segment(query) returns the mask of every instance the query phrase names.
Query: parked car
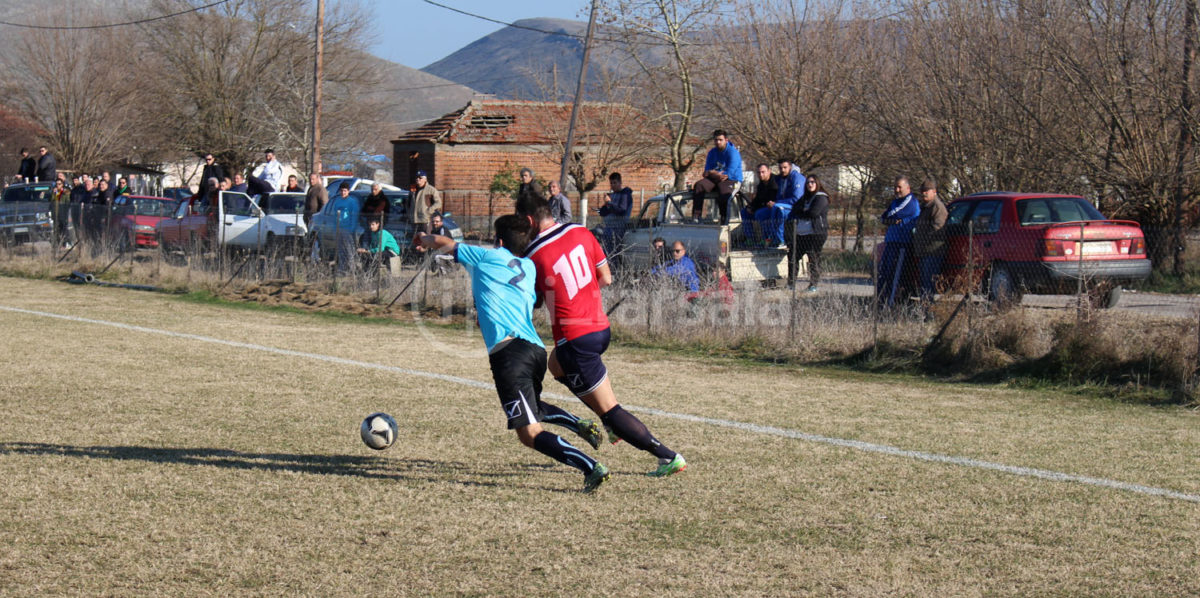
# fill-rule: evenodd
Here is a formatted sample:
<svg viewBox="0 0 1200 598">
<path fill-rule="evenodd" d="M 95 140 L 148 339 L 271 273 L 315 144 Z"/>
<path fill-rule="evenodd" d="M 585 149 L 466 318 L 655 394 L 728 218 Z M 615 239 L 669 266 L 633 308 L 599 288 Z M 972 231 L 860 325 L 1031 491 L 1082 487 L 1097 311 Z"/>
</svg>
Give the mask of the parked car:
<svg viewBox="0 0 1200 598">
<path fill-rule="evenodd" d="M 1121 284 L 1148 278 L 1152 265 L 1147 256 L 1144 235 L 1138 222 L 1107 219 L 1083 197 L 1041 193 L 985 192 L 963 197 L 949 204 L 947 224 L 947 252 L 941 275 L 951 286 L 962 285 L 971 275 L 991 300 L 1002 304 L 1019 302 L 1024 293 L 1049 294 L 1077 291 L 1081 280 L 1094 306 L 1105 308 L 1116 306 L 1120 299 Z"/>
<path fill-rule="evenodd" d="M 337 228 L 338 219 L 332 208 L 334 201 L 332 198 L 320 212 L 313 215 L 310 225 L 310 232 L 323 259 L 333 259 L 338 236 L 350 234 L 356 241 L 365 229 L 362 216 L 352 230 Z M 390 211 L 383 228 L 394 236 L 403 253 L 408 254 L 412 246 L 412 227 L 407 218 L 407 205 L 410 195 L 408 191 L 393 191 L 385 190 L 384 193 L 391 203 Z M 461 241 L 463 237 L 462 232 L 449 213 L 443 213 L 444 224 L 455 240 Z M 352 191 L 350 196 L 358 201 L 360 208 L 370 189 Z"/>
<path fill-rule="evenodd" d="M 719 263 L 723 263 L 732 282 L 758 284 L 779 279 L 786 275 L 787 247 L 751 246 L 747 241 L 748 235 L 740 215 L 746 199 L 739 193 L 733 197 L 727 224 L 721 225 L 717 217 L 716 195 L 711 194 L 704 198 L 703 217 L 697 221 L 692 218 L 694 197 L 690 190 L 654 196 L 646 201 L 637 217 L 628 224 L 618 252 L 622 268 L 640 272 L 649 270 L 652 266 L 651 245 L 654 238 L 661 237 L 669 244 L 679 240 L 687 247 L 688 255 L 702 268 L 710 268 Z M 806 260 L 801 260 L 798 265 L 800 277 L 806 274 Z M 603 234 L 596 228 L 597 237 Z"/>
<path fill-rule="evenodd" d="M 0 239 L 7 243 L 19 243 L 49 240 L 53 234 L 52 206 L 50 201 L 53 184 L 43 182 L 39 183 L 13 184 L 7 187 L 0 196 Z"/>
<path fill-rule="evenodd" d="M 368 194 L 376 181 L 369 179 L 354 177 L 338 177 L 328 177 L 326 181 L 326 187 L 330 198 L 334 197 L 338 192 L 342 183 L 349 183 L 351 192 L 363 190 Z M 402 191 L 402 189 L 393 185 L 383 183 L 379 183 L 384 191 Z"/>
<path fill-rule="evenodd" d="M 144 248 L 158 248 L 158 239 L 155 226 L 161 221 L 173 217 L 179 206 L 180 200 L 162 197 L 121 195 L 114 198 L 113 203 L 112 217 L 110 221 L 110 234 L 121 243 L 124 249 Z"/>
<path fill-rule="evenodd" d="M 305 207 L 305 193 L 285 192 L 275 192 L 259 196 L 255 201 L 264 212 L 264 225 L 267 231 L 267 244 L 269 248 L 282 244 L 284 248 L 300 246 L 300 241 L 306 236 L 308 230 L 303 218 L 303 214 Z"/>
<path fill-rule="evenodd" d="M 172 217 L 164 219 L 156 224 L 155 229 L 162 250 L 166 252 L 183 251 L 196 251 L 220 249 L 260 250 L 265 247 L 269 239 L 269 232 L 263 224 L 264 214 L 252 198 L 241 192 L 221 191 L 215 206 L 208 197 L 195 197 L 181 202 Z"/>
</svg>

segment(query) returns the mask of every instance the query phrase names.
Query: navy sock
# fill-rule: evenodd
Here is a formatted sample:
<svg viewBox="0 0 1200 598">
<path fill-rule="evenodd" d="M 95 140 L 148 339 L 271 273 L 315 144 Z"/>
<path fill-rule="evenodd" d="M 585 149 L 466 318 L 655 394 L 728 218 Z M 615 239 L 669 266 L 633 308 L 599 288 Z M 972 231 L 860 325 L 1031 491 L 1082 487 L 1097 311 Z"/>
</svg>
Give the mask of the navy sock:
<svg viewBox="0 0 1200 598">
<path fill-rule="evenodd" d="M 544 402 L 539 399 L 539 409 L 542 414 L 542 422 L 559 426 L 566 428 L 576 433 L 579 433 L 579 418 L 565 410 L 549 403 Z"/>
<path fill-rule="evenodd" d="M 667 459 L 673 459 L 676 453 L 659 442 L 639 419 L 625 410 L 618 404 L 602 416 L 601 420 L 619 437 L 638 449 L 649 452 L 660 458 Z"/>
<path fill-rule="evenodd" d="M 550 432 L 543 431 L 534 438 L 534 449 L 562 463 L 580 470 L 586 475 L 591 473 L 596 465 L 596 461 L 558 436 Z"/>
</svg>

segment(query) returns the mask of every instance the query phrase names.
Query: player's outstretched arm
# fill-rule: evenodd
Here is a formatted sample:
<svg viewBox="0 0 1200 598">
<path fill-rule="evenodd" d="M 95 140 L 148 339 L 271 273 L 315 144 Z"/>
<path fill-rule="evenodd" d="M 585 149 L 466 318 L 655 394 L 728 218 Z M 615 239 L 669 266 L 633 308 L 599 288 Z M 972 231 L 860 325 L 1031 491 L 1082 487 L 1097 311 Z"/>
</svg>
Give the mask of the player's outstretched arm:
<svg viewBox="0 0 1200 598">
<path fill-rule="evenodd" d="M 454 250 L 456 243 L 452 238 L 439 235 L 425 234 L 420 237 L 421 245 L 427 249 L 444 250 L 449 253 Z"/>
</svg>

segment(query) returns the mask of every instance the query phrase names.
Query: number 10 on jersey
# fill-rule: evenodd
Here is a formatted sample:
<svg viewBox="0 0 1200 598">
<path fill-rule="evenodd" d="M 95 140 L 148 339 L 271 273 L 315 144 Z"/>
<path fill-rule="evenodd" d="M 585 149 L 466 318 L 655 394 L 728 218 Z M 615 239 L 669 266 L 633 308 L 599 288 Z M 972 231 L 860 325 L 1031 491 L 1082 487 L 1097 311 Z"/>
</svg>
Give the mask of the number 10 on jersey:
<svg viewBox="0 0 1200 598">
<path fill-rule="evenodd" d="M 592 269 L 589 265 L 583 245 L 578 245 L 566 254 L 562 255 L 554 264 L 553 271 L 557 274 L 564 284 L 568 300 L 573 299 L 582 287 L 587 286 L 594 279 Z"/>
</svg>

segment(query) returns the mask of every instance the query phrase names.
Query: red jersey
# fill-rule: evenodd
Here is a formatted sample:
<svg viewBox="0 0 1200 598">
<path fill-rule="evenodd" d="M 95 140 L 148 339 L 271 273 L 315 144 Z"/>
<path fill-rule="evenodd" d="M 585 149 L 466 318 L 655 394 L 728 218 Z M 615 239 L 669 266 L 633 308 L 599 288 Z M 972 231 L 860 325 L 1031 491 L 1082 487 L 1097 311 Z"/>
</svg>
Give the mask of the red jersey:
<svg viewBox="0 0 1200 598">
<path fill-rule="evenodd" d="M 546 302 L 551 318 L 554 341 L 570 340 L 609 328 L 609 321 L 603 308 L 597 270 L 607 263 L 606 255 L 593 234 L 584 227 L 576 224 L 557 224 L 540 233 L 527 247 L 525 256 L 533 261 L 537 270 L 536 293 Z"/>
</svg>

